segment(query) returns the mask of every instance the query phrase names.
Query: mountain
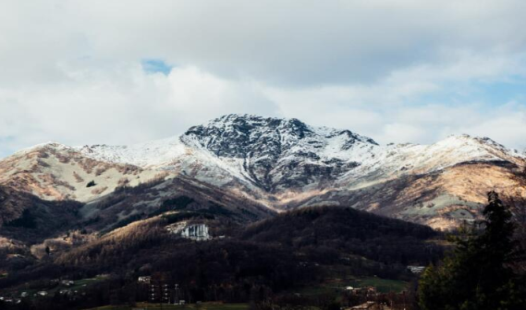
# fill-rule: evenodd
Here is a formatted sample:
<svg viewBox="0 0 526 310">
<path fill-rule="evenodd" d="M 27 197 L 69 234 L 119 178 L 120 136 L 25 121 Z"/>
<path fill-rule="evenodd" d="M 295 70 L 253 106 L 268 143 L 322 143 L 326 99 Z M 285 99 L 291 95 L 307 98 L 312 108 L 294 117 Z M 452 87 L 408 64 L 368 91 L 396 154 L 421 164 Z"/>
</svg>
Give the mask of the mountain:
<svg viewBox="0 0 526 310">
<path fill-rule="evenodd" d="M 268 207 L 279 210 L 324 204 L 350 205 L 356 208 L 445 229 L 457 226 L 463 221 L 480 218 L 480 211 L 488 190 L 497 190 L 513 195 L 517 187 L 517 173 L 526 163 L 524 154 L 510 150 L 490 139 L 473 137 L 467 135 L 453 136 L 431 145 L 401 144 L 380 145 L 373 140 L 350 131 L 313 127 L 295 119 L 282 119 L 243 115 L 227 115 L 203 125 L 193 127 L 178 138 L 127 147 L 118 148 L 106 146 L 85 147 L 80 150 L 86 155 L 99 160 L 131 164 L 168 171 L 175 171 L 234 192 L 242 192 Z"/>
<path fill-rule="evenodd" d="M 276 211 L 326 204 L 349 206 L 375 213 L 446 229 L 458 226 L 462 221 L 478 219 L 487 190 L 497 190 L 509 195 L 526 195 L 517 187 L 523 176 L 519 173 L 526 165 L 526 155 L 507 148 L 488 138 L 478 138 L 465 135 L 453 136 L 431 145 L 401 144 L 380 145 L 372 139 L 350 131 L 310 126 L 296 119 L 284 119 L 232 114 L 221 117 L 206 124 L 192 127 L 179 137 L 128 146 L 114 146 L 100 145 L 72 147 L 51 143 L 24 150 L 0 161 L 0 184 L 17 188 L 48 200 L 72 199 L 90 204 L 124 186 L 135 186 L 148 181 L 178 179 L 193 180 L 227 194 Z M 169 186 L 157 193 L 163 196 L 174 194 Z M 160 205 L 163 199 L 153 199 L 147 204 Z M 87 187 L 92 180 L 95 187 Z"/>
</svg>

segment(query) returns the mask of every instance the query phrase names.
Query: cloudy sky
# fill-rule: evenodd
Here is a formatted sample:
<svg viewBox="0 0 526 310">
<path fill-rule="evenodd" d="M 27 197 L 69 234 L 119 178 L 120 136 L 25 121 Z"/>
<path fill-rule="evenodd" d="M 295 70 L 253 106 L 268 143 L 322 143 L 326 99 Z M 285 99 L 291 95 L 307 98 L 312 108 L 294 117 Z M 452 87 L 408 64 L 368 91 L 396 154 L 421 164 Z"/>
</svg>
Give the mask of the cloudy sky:
<svg viewBox="0 0 526 310">
<path fill-rule="evenodd" d="M 60 0 L 38 1 L 0 0 L 0 156 L 5 156 L 21 148 L 48 141 L 55 141 L 71 145 L 96 144 L 129 144 L 167 137 L 182 133 L 188 127 L 228 113 L 244 113 L 300 119 L 310 124 L 350 129 L 383 143 L 394 142 L 431 143 L 452 134 L 466 133 L 479 136 L 488 136 L 511 148 L 526 149 L 526 0 L 411 1 L 407 0 L 320 1 L 300 0 L 233 1 L 227 0 L 156 1 Z"/>
</svg>

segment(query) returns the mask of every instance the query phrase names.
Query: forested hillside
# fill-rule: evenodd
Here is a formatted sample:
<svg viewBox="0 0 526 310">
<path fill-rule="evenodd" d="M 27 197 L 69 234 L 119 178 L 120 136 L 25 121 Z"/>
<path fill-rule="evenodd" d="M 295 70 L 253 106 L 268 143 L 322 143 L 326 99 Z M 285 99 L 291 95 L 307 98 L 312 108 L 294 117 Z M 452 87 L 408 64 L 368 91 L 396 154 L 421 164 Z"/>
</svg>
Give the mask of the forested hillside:
<svg viewBox="0 0 526 310">
<path fill-rule="evenodd" d="M 166 283 L 178 283 L 188 300 L 246 302 L 253 298 L 253 291 L 257 290 L 269 296 L 295 288 L 313 286 L 329 281 L 334 276 L 330 270 L 339 269 L 356 277 L 373 277 L 408 281 L 414 277 L 405 267 L 409 264 L 427 264 L 441 258 L 442 248 L 429 241 L 441 238 L 440 234 L 427 227 L 382 217 L 348 208 L 338 207 L 311 208 L 284 213 L 276 217 L 251 224 L 243 224 L 233 218 L 233 214 L 216 207 L 191 210 L 184 210 L 193 202 L 189 198 L 167 201 L 166 208 L 144 219 L 139 219 L 94 238 L 74 232 L 77 244 L 52 249 L 39 260 L 28 260 L 24 265 L 10 264 L 5 278 L 0 279 L 0 289 L 4 292 L 19 292 L 29 287 L 53 291 L 53 279 L 62 278 L 80 280 L 101 275 L 110 275 L 101 282 L 120 283 L 115 290 L 125 300 L 132 298 L 139 300 L 146 298 L 143 293 L 137 293 L 138 276 L 161 276 Z M 197 242 L 186 239 L 167 230 L 170 225 L 182 221 L 208 225 L 212 240 Z M 85 289 L 86 297 L 75 296 L 94 305 L 108 303 L 110 299 L 101 286 L 95 285 Z M 30 253 L 19 250 L 19 255 L 31 257 Z M 2 259 L 9 260 L 12 254 L 6 253 Z M 70 307 L 76 303 L 63 301 Z"/>
</svg>

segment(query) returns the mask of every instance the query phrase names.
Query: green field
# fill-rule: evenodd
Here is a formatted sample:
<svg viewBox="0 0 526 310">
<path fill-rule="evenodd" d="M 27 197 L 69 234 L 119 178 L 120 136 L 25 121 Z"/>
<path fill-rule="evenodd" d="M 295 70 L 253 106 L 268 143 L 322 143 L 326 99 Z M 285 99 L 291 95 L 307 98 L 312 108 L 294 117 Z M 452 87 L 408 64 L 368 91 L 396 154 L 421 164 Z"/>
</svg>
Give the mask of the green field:
<svg viewBox="0 0 526 310">
<path fill-rule="evenodd" d="M 403 281 L 383 279 L 375 277 L 366 278 L 354 280 L 349 283 L 349 286 L 358 287 L 365 287 L 369 286 L 376 287 L 377 291 L 382 293 L 395 292 L 401 292 L 407 288 L 408 283 Z"/>
<path fill-rule="evenodd" d="M 8 294 L 17 297 L 19 297 L 22 292 L 28 293 L 29 298 L 33 298 L 37 292 L 42 291 L 46 291 L 48 294 L 48 296 L 53 296 L 58 292 L 62 290 L 66 290 L 82 292 L 85 288 L 91 285 L 104 280 L 107 278 L 104 276 L 98 276 L 93 278 L 89 278 L 73 281 L 75 282 L 71 286 L 67 286 L 60 283 L 57 284 L 52 287 L 28 288 L 24 288 L 22 287 L 12 291 Z"/>
<path fill-rule="evenodd" d="M 317 285 L 302 287 L 290 290 L 288 293 L 293 293 L 311 297 L 323 295 L 330 296 L 335 296 L 339 294 L 349 286 L 356 288 L 369 287 L 375 287 L 379 293 L 387 293 L 392 292 L 399 293 L 407 289 L 408 282 L 397 280 L 382 279 L 375 277 L 368 277 L 364 278 L 331 279 L 332 281 Z"/>
<path fill-rule="evenodd" d="M 125 306 L 107 306 L 89 309 L 92 310 L 118 310 L 147 309 L 162 309 L 171 310 L 175 309 L 180 310 L 246 310 L 249 308 L 248 304 L 234 304 L 212 303 L 204 303 L 197 305 L 194 304 L 181 306 L 177 305 L 171 305 L 163 304 L 162 306 L 158 304 L 141 303 L 137 303 L 135 307 Z"/>
</svg>

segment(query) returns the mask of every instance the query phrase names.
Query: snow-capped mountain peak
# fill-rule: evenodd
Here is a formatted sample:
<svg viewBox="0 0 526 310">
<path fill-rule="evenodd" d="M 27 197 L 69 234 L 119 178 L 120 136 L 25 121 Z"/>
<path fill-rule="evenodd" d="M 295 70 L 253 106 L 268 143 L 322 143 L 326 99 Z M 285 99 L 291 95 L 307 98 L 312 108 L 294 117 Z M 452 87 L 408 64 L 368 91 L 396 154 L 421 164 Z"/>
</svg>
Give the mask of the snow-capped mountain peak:
<svg viewBox="0 0 526 310">
<path fill-rule="evenodd" d="M 253 156 L 268 154 L 278 157 L 297 150 L 304 152 L 323 148 L 331 144 L 331 148 L 340 147 L 338 151 L 351 149 L 354 144 L 363 143 L 377 145 L 372 139 L 355 134 L 348 130 L 339 130 L 322 127 L 311 127 L 296 119 L 267 118 L 250 115 L 239 115 L 231 114 L 211 121 L 206 125 L 195 126 L 189 129 L 181 138 L 189 144 L 197 143 L 201 147 L 205 148 L 220 157 L 244 158 L 249 154 Z"/>
<path fill-rule="evenodd" d="M 284 119 L 251 115 L 230 114 L 214 119 L 203 125 L 191 127 L 182 136 L 130 146 L 86 146 L 78 149 L 87 156 L 101 160 L 167 170 L 174 170 L 219 185 L 239 183 L 246 187 L 276 193 L 293 190 L 300 191 L 304 188 L 317 188 L 332 184 L 361 184 L 372 179 L 376 182 L 409 173 L 425 173 L 444 169 L 464 162 L 483 161 L 507 161 L 514 162 L 523 157 L 488 138 L 479 138 L 466 135 L 454 135 L 431 145 L 403 144 L 381 146 L 372 139 L 347 130 L 310 126 L 297 119 Z"/>
<path fill-rule="evenodd" d="M 246 179 L 268 191 L 272 192 L 291 185 L 298 186 L 307 185 L 314 179 L 332 179 L 342 174 L 348 169 L 356 166 L 357 162 L 365 153 L 370 152 L 379 145 L 373 140 L 359 135 L 347 130 L 312 127 L 296 119 L 267 118 L 249 115 L 237 115 L 233 114 L 216 119 L 207 124 L 190 128 L 181 138 L 185 144 L 209 153 L 219 158 L 233 169 L 238 170 Z"/>
</svg>

